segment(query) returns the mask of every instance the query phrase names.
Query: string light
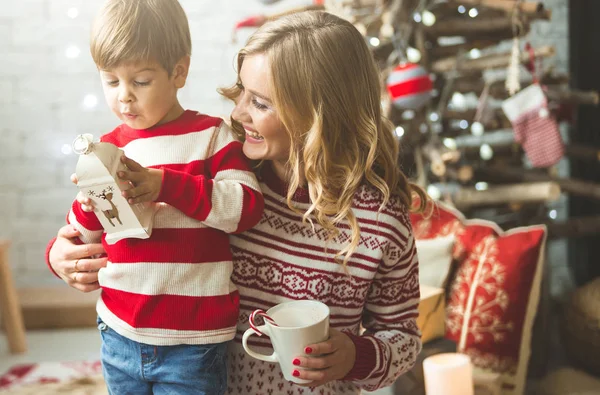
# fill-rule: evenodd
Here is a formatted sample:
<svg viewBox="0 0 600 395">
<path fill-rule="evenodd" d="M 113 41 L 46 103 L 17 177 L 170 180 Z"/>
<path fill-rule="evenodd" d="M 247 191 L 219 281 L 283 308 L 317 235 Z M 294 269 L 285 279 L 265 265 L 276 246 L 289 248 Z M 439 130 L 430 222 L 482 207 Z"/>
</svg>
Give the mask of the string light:
<svg viewBox="0 0 600 395">
<path fill-rule="evenodd" d="M 405 120 L 412 120 L 415 116 L 415 112 L 412 110 L 407 110 L 402 113 L 402 119 Z"/>
<path fill-rule="evenodd" d="M 457 9 L 460 14 L 463 14 L 467 11 L 465 6 L 461 5 L 459 5 Z"/>
<path fill-rule="evenodd" d="M 475 189 L 478 191 L 483 191 L 488 189 L 489 187 L 488 183 L 486 182 L 477 182 L 475 185 Z"/>
<path fill-rule="evenodd" d="M 77 8 L 76 7 L 72 7 L 67 10 L 67 16 L 71 18 L 72 19 L 76 19 L 79 14 L 79 12 Z"/>
<path fill-rule="evenodd" d="M 554 209 L 550 211 L 548 215 L 549 217 L 550 218 L 554 220 L 557 219 L 558 214 L 556 209 L 555 211 Z"/>
<path fill-rule="evenodd" d="M 475 8 L 471 8 L 468 13 L 471 18 L 474 18 L 478 16 L 479 15 L 479 11 Z"/>
<path fill-rule="evenodd" d="M 72 59 L 77 58 L 80 54 L 81 51 L 80 50 L 77 46 L 73 45 L 71 45 L 67 47 L 65 51 L 65 56 L 70 59 Z"/>
<path fill-rule="evenodd" d="M 98 100 L 96 96 L 92 94 L 89 94 L 85 96 L 83 102 L 83 106 L 88 109 L 92 109 L 96 107 L 98 103 Z"/>
<path fill-rule="evenodd" d="M 466 99 L 464 95 L 462 93 L 458 92 L 454 92 L 454 93 L 451 99 L 451 105 L 455 108 L 459 109 L 463 109 L 466 108 Z"/>
<path fill-rule="evenodd" d="M 482 136 L 484 133 L 484 127 L 482 123 L 478 122 L 473 122 L 471 126 L 471 133 L 475 136 Z"/>
<path fill-rule="evenodd" d="M 440 118 L 438 113 L 436 112 L 431 112 L 429 116 L 429 118 L 431 122 L 435 122 L 439 121 Z"/>
<path fill-rule="evenodd" d="M 493 150 L 489 144 L 483 144 L 480 148 L 480 156 L 483 160 L 487 161 L 493 158 L 494 153 Z"/>
<path fill-rule="evenodd" d="M 472 59 L 477 59 L 481 57 L 481 51 L 479 49 L 475 48 L 474 48 L 470 50 L 469 54 Z"/>
<path fill-rule="evenodd" d="M 421 52 L 417 49 L 412 47 L 408 47 L 407 50 L 407 56 L 408 60 L 412 63 L 418 63 L 421 59 Z"/>
<path fill-rule="evenodd" d="M 456 150 L 457 148 L 457 144 L 455 139 L 449 138 L 444 138 L 443 141 L 443 145 L 447 148 L 451 150 Z"/>
<path fill-rule="evenodd" d="M 380 45 L 380 41 L 379 38 L 375 37 L 371 37 L 369 40 L 370 45 L 374 47 L 378 47 Z"/>
<path fill-rule="evenodd" d="M 441 197 L 441 193 L 440 189 L 433 185 L 429 185 L 427 188 L 427 192 L 430 197 L 435 200 L 439 200 Z"/>
<path fill-rule="evenodd" d="M 425 26 L 432 26 L 434 25 L 436 21 L 436 17 L 435 16 L 432 12 L 428 11 L 424 11 L 422 15 L 422 21 Z"/>
<path fill-rule="evenodd" d="M 63 144 L 61 148 L 61 152 L 65 155 L 68 155 L 72 153 L 72 148 L 70 144 Z"/>
<path fill-rule="evenodd" d="M 395 132 L 398 137 L 400 137 L 404 136 L 405 132 L 404 128 L 402 126 L 398 126 L 395 128 Z"/>
<path fill-rule="evenodd" d="M 459 123 L 459 127 L 464 130 L 466 130 L 469 126 L 469 125 L 468 121 L 463 119 Z"/>
<path fill-rule="evenodd" d="M 418 13 L 414 13 L 413 15 L 413 19 L 416 23 L 420 23 L 422 22 L 422 18 L 421 14 Z"/>
</svg>

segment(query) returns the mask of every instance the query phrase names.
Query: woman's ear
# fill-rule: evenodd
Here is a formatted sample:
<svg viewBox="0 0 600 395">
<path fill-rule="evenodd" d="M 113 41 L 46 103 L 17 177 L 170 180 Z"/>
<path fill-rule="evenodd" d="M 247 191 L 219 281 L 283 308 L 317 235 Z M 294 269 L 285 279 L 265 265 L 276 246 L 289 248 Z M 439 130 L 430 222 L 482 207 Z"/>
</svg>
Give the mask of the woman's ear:
<svg viewBox="0 0 600 395">
<path fill-rule="evenodd" d="M 189 70 L 191 58 L 186 55 L 179 60 L 175 66 L 173 70 L 173 77 L 176 88 L 179 89 L 183 88 L 185 85 Z"/>
</svg>

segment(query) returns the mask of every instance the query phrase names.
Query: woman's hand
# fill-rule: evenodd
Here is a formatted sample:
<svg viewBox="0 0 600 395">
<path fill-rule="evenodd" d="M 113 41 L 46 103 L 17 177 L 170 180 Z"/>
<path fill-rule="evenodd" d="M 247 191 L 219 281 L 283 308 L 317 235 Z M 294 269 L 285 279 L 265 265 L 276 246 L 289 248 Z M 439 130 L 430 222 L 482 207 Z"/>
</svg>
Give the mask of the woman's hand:
<svg viewBox="0 0 600 395">
<path fill-rule="evenodd" d="M 102 244 L 96 244 L 76 245 L 71 238 L 79 237 L 80 233 L 70 225 L 65 225 L 59 231 L 56 239 L 49 253 L 49 261 L 52 268 L 67 284 L 74 288 L 84 292 L 90 292 L 100 288 L 98 281 L 98 271 L 107 264 L 107 258 L 93 258 L 91 257 L 105 252 Z"/>
<path fill-rule="evenodd" d="M 306 384 L 296 384 L 308 387 L 316 387 L 324 384 L 330 381 L 341 379 L 347 375 L 353 367 L 356 359 L 356 351 L 354 343 L 346 334 L 334 329 L 330 329 L 330 336 L 327 341 L 307 346 L 305 350 L 306 355 L 295 358 L 293 364 L 299 368 L 294 371 L 293 375 L 301 379 L 313 380 L 313 382 Z M 304 370 L 306 369 L 316 369 L 314 370 Z"/>
<path fill-rule="evenodd" d="M 124 156 L 121 159 L 126 166 L 130 170 L 118 172 L 119 178 L 130 183 L 133 187 L 123 192 L 123 195 L 127 200 L 129 204 L 155 201 L 159 196 L 162 186 L 163 170 L 157 169 L 145 168 L 135 161 Z"/>
</svg>

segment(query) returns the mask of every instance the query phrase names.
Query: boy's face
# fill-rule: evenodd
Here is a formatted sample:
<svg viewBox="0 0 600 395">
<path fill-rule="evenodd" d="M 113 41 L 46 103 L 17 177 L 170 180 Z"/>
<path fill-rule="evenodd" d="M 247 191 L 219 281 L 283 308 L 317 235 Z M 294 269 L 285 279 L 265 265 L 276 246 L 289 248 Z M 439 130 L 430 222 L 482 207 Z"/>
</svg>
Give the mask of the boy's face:
<svg viewBox="0 0 600 395">
<path fill-rule="evenodd" d="M 170 76 L 164 68 L 156 63 L 139 62 L 122 64 L 110 69 L 101 69 L 100 74 L 106 100 L 113 113 L 124 123 L 134 129 L 146 129 L 169 122 L 179 117 L 183 111 L 177 99 L 177 91 L 184 86 L 189 66 L 189 57 L 185 57 L 177 64 Z"/>
</svg>

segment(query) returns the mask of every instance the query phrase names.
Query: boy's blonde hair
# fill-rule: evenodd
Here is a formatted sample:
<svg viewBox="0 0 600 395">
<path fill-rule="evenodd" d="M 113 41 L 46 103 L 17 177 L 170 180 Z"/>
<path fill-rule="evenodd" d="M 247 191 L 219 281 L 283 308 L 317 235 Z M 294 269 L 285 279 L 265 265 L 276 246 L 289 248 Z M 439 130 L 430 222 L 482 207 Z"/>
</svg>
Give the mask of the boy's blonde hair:
<svg viewBox="0 0 600 395">
<path fill-rule="evenodd" d="M 391 123 L 382 116 L 380 77 L 378 70 L 363 37 L 351 23 L 326 12 L 311 11 L 293 14 L 265 24 L 253 34 L 238 56 L 238 74 L 246 57 L 264 53 L 269 60 L 271 75 L 272 99 L 282 122 L 291 139 L 289 162 L 291 173 L 287 202 L 292 209 L 292 198 L 300 183 L 302 169 L 308 183 L 311 205 L 304 215 L 306 221 L 312 213 L 320 224 L 334 236 L 341 221 L 348 221 L 352 234 L 349 244 L 335 255 L 343 258 L 344 265 L 360 243 L 360 231 L 358 222 L 352 210 L 353 199 L 359 187 L 366 182 L 381 192 L 383 200 L 380 210 L 394 197 L 411 209 L 413 202 L 412 195 L 414 191 L 421 197 L 419 209 L 425 208 L 426 196 L 421 189 L 409 183 L 398 164 L 399 145 Z M 228 98 L 236 100 L 241 92 L 237 85 L 220 91 Z M 244 135 L 243 127 L 232 120 L 233 126 L 240 136 Z"/>
<path fill-rule="evenodd" d="M 128 62 L 158 62 L 170 75 L 178 61 L 184 57 L 191 55 L 191 40 L 187 16 L 177 0 L 108 0 L 103 6 L 94 22 L 91 35 L 90 50 L 94 61 L 100 69 L 109 69 Z"/>
</svg>

